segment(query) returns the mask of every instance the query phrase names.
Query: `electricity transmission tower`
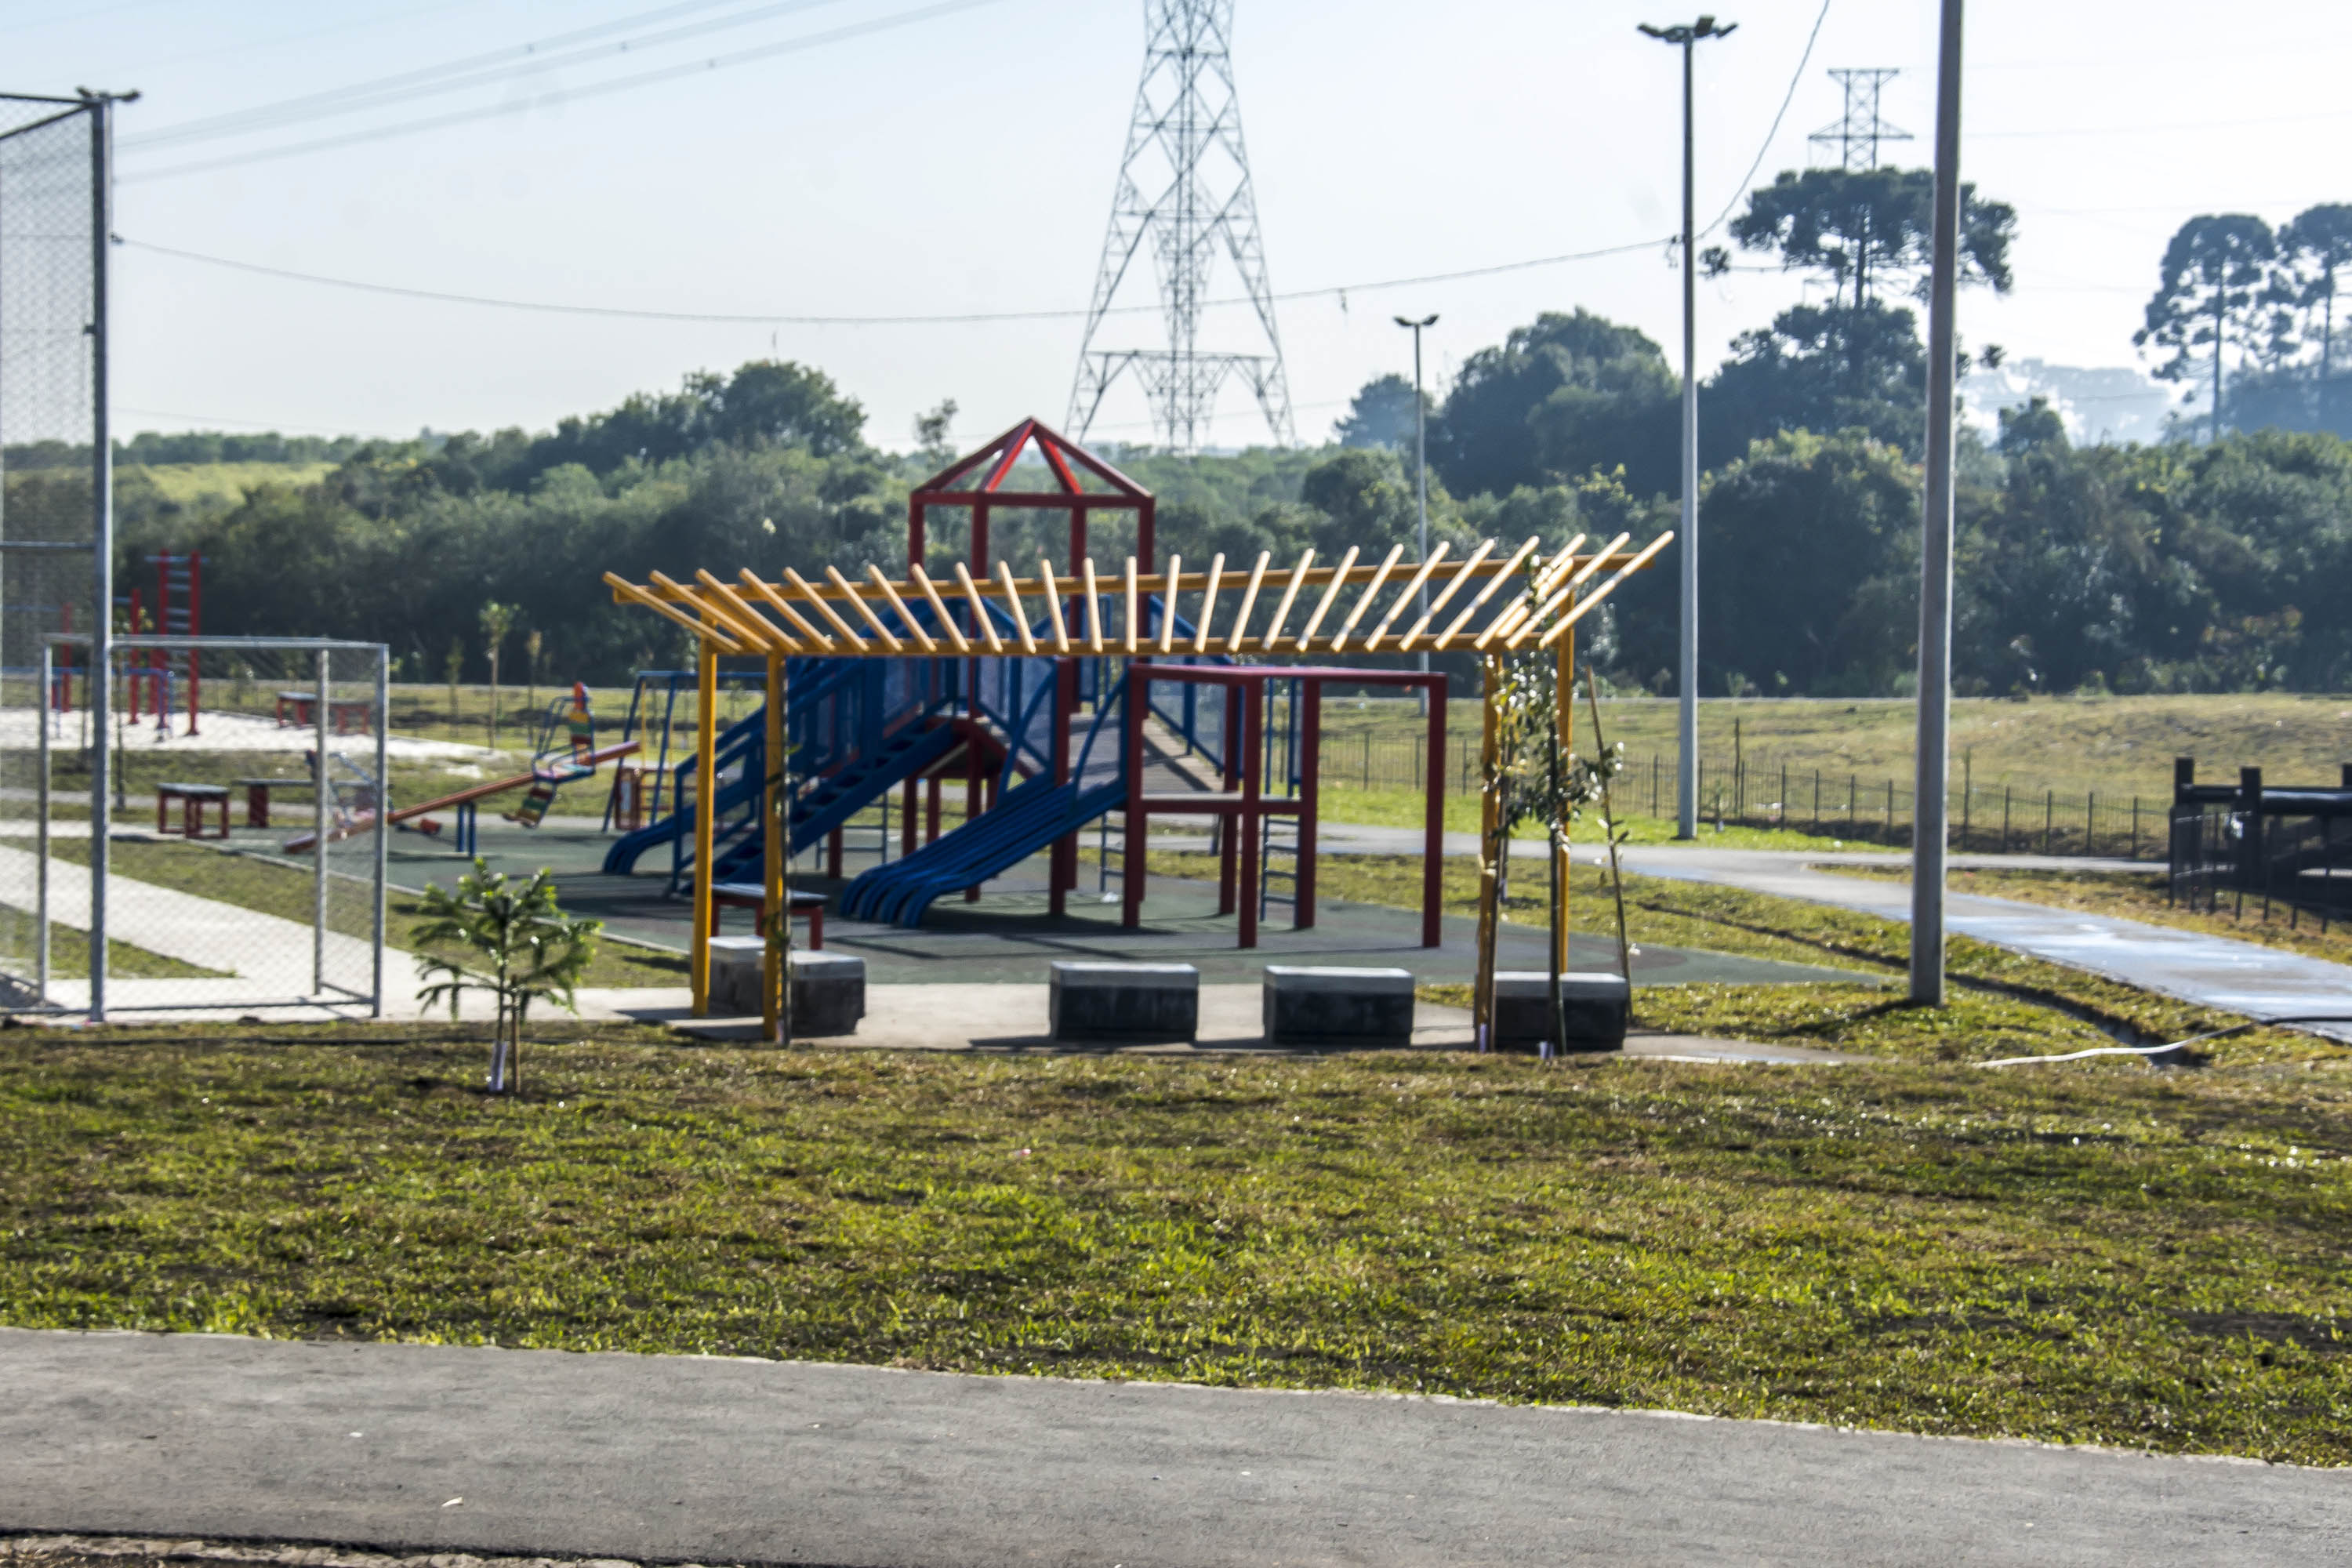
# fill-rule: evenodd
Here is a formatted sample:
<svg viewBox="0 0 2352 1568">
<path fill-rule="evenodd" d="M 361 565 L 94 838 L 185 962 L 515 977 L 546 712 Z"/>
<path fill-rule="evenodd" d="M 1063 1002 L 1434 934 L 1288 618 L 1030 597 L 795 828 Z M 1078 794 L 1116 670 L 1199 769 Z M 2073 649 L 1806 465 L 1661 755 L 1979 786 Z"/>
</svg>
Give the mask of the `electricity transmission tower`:
<svg viewBox="0 0 2352 1568">
<path fill-rule="evenodd" d="M 1244 140 L 1229 45 L 1234 0 L 1145 0 L 1147 40 L 1144 66 L 1082 344 L 1067 426 L 1083 438 L 1111 385 L 1124 371 L 1139 380 L 1164 445 L 1177 453 L 1194 453 L 1207 435 L 1218 391 L 1236 373 L 1253 390 L 1276 443 L 1292 441 L 1291 408 Z M 1100 349 L 1096 338 L 1120 287 L 1147 244 L 1158 276 L 1166 347 Z M 1263 334 L 1262 353 L 1203 350 L 1198 342 L 1213 264 L 1219 250 L 1230 258 Z"/>
<path fill-rule="evenodd" d="M 1832 69 L 1829 74 L 1841 83 L 1845 99 L 1842 120 L 1808 136 L 1810 145 L 1833 151 L 1835 164 L 1848 171 L 1862 172 L 1878 167 L 1880 142 L 1912 139 L 1911 134 L 1885 122 L 1879 115 L 1882 86 L 1899 73 L 1895 68 Z"/>
</svg>

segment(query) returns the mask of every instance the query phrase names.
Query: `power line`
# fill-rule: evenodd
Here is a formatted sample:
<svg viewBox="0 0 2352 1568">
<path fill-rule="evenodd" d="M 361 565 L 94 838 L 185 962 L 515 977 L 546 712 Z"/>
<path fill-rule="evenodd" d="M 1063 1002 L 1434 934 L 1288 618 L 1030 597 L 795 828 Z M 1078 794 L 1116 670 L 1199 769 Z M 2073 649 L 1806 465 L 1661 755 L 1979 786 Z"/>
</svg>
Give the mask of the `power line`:
<svg viewBox="0 0 2352 1568">
<path fill-rule="evenodd" d="M 1785 119 L 1830 9 L 1832 0 L 1822 0 L 1822 4 L 1779 110 L 1749 168 L 1735 188 L 1733 196 L 1717 218 L 1700 231 L 1702 235 L 1711 234 L 1724 224 L 1749 189 Z"/>
<path fill-rule="evenodd" d="M 943 0 L 937 4 L 815 34 L 617 78 L 554 94 L 541 101 L 574 101 L 812 49 L 998 3 L 994 0 Z M 492 105 L 297 143 L 122 174 L 119 183 L 137 183 L 278 159 L 419 132 L 525 110 L 534 105 L 533 101 Z"/>
<path fill-rule="evenodd" d="M 1083 319 L 1089 313 L 1082 308 L 1007 311 L 875 315 L 685 312 L 522 300 L 428 289 L 316 274 L 211 255 L 131 238 L 118 238 L 125 247 L 236 271 L 351 290 L 444 303 L 574 316 L 722 325 L 873 326 L 971 324 Z M 1276 300 L 1291 301 L 1463 280 L 1648 250 L 1660 242 L 1650 240 L 1440 273 L 1287 291 L 1272 296 Z M 1254 304 L 1245 295 L 1202 301 L 1204 308 Z M 1158 313 L 1157 304 L 1116 308 L 1106 314 Z"/>
<path fill-rule="evenodd" d="M 738 13 L 555 54 L 540 52 L 563 40 L 549 40 L 399 74 L 395 76 L 164 128 L 124 141 L 127 151 L 192 141 L 251 134 L 303 121 L 363 111 L 419 97 L 434 96 L 496 83 L 511 78 L 661 46 L 837 2 L 834 0 L 782 0 Z M 657 16 L 706 8 L 721 0 L 690 0 L 649 15 Z M 575 39 L 637 25 L 640 17 L 564 36 Z"/>
</svg>

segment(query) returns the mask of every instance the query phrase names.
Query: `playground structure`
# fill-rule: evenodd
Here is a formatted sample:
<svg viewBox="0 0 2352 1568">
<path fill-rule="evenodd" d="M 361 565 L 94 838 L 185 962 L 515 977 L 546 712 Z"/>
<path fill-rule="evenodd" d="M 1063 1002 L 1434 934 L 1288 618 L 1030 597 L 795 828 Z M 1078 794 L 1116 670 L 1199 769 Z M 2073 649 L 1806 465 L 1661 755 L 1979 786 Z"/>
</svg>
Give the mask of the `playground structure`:
<svg viewBox="0 0 2352 1568">
<path fill-rule="evenodd" d="M 537 728 L 532 765 L 524 773 L 494 779 L 388 813 L 384 826 L 437 835 L 442 829 L 433 812 L 452 812 L 456 824 L 452 847 L 457 854 L 468 857 L 479 852 L 478 805 L 483 799 L 523 787 L 526 799 L 507 818 L 529 829 L 540 826 L 562 785 L 592 778 L 603 764 L 636 754 L 640 743 L 633 740 L 598 748 L 593 708 L 586 688 L 576 682 L 570 696 L 551 700 Z M 321 773 L 330 792 L 331 812 L 325 815 L 328 843 L 374 828 L 378 803 L 386 798 L 380 777 L 367 773 L 343 753 L 332 754 L 341 770 Z M 282 847 L 289 855 L 310 852 L 316 829 L 289 837 Z"/>
<path fill-rule="evenodd" d="M 127 720 L 135 724 L 151 716 L 159 729 L 168 731 L 176 710 L 185 710 L 188 737 L 199 734 L 202 687 L 196 640 L 202 637 L 202 554 L 152 554 L 144 559 L 155 568 L 154 609 L 151 622 L 140 589 L 132 588 L 125 602 L 130 631 L 190 640 L 186 646 L 152 648 L 126 673 Z"/>
<path fill-rule="evenodd" d="M 673 847 L 674 879 L 692 889 L 690 968 L 696 1013 L 709 1005 L 712 886 L 758 871 L 768 908 L 785 908 L 787 857 L 839 827 L 851 809 L 898 784 L 912 805 L 917 780 L 957 760 L 967 784 L 967 823 L 898 862 L 866 873 L 844 894 L 844 913 L 910 921 L 941 894 L 967 889 L 1044 849 L 1055 908 L 1075 879 L 1077 828 L 1124 807 L 1125 924 L 1140 919 L 1147 820 L 1156 813 L 1205 814 L 1234 825 L 1220 840 L 1238 858 L 1276 815 L 1300 817 L 1298 915 L 1312 921 L 1312 784 L 1279 804 L 1251 787 L 1265 764 L 1256 732 L 1267 681 L 1299 681 L 1302 712 L 1326 683 L 1414 684 L 1402 671 L 1238 665 L 1235 660 L 1473 650 L 1491 660 L 1518 650 L 1550 650 L 1568 670 L 1573 626 L 1672 540 L 1669 533 L 1628 554 L 1625 535 L 1582 554 L 1583 535 L 1546 554 L 1536 539 L 1504 552 L 1490 540 L 1453 563 L 1443 544 L 1419 563 L 1403 563 L 1401 543 L 1372 565 L 1359 546 L 1320 568 L 1312 551 L 1285 570 L 1263 554 L 1245 571 L 1216 555 L 1204 574 L 1153 560 L 1150 497 L 1112 468 L 1030 420 L 919 486 L 910 502 L 908 565 L 896 580 L 870 563 L 858 582 L 828 566 L 819 584 L 789 566 L 773 581 L 744 567 L 731 583 L 703 568 L 689 585 L 656 572 L 641 584 L 606 573 L 616 601 L 649 609 L 689 631 L 698 647 L 697 754 L 678 771 L 681 811 L 616 843 L 605 868 L 624 871 L 657 841 Z M 1229 789 L 1166 795 L 1144 789 L 1142 750 L 1159 685 L 1223 688 L 1242 710 L 1218 769 Z M 1031 578 L 988 556 L 986 529 L 994 509 L 1065 510 L 1072 519 L 1068 577 L 1043 559 Z M 716 706 L 721 658 L 757 658 L 764 665 L 764 706 L 721 735 Z M 1136 511 L 1138 549 L 1108 578 L 1084 552 L 1087 520 L 1106 508 Z M 929 574 L 926 513 L 939 504 L 970 509 L 971 555 L 941 578 Z M 1033 446 L 1059 489 L 1012 492 L 1003 487 Z M 771 948 L 762 1016 L 775 1027 L 784 951 Z M 1084 673 L 1094 667 L 1094 712 L 1084 739 L 1074 742 Z M 855 714 L 860 750 L 838 745 L 850 691 L 871 697 Z M 1432 837 L 1424 931 L 1433 932 L 1437 839 Z M 1253 901 L 1225 877 L 1220 897 L 1246 910 Z M 1433 768 L 1428 824 L 1442 826 Z M 997 778 L 992 809 L 982 810 L 989 771 Z M 1428 607 L 1398 629 L 1427 589 Z"/>
</svg>

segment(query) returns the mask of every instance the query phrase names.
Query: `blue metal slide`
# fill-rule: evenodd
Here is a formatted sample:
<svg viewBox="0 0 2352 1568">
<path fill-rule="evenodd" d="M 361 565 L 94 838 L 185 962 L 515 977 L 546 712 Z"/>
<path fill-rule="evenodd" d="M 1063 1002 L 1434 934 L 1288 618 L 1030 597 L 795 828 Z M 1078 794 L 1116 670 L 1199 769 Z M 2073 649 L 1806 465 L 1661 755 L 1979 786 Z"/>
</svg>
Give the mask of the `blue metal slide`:
<svg viewBox="0 0 2352 1568">
<path fill-rule="evenodd" d="M 1124 804 L 1127 791 L 1123 734 L 1127 700 L 1124 681 L 1096 716 L 1067 781 L 1058 784 L 1043 775 L 1013 786 L 1009 762 L 1003 789 L 994 808 L 904 858 L 871 868 L 855 879 L 842 894 L 841 912 L 848 918 L 917 927 L 934 900 L 996 876 Z M 1030 706 L 1052 701 L 1051 687 L 1039 689 Z"/>
</svg>

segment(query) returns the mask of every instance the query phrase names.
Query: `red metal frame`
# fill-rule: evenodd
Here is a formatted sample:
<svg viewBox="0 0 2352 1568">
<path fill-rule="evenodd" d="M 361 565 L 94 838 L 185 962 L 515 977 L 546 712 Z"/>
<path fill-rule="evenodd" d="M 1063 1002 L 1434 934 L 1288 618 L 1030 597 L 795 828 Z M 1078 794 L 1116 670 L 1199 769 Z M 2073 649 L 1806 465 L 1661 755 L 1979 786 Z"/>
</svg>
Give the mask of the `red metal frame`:
<svg viewBox="0 0 2352 1568">
<path fill-rule="evenodd" d="M 1422 946 L 1442 946 L 1445 676 L 1387 669 L 1292 666 L 1152 666 L 1140 659 L 1129 661 L 1128 702 L 1132 721 L 1124 726 L 1129 789 L 1124 816 L 1123 926 L 1138 927 L 1145 892 L 1148 822 L 1150 815 L 1217 816 L 1231 828 L 1221 835 L 1219 914 L 1239 911 L 1239 948 L 1257 946 L 1258 826 L 1266 816 L 1295 815 L 1300 819 L 1294 929 L 1312 929 L 1316 917 L 1315 860 L 1319 811 L 1319 746 L 1307 743 L 1302 756 L 1298 796 L 1267 798 L 1261 790 L 1266 683 L 1272 680 L 1299 680 L 1302 737 L 1318 735 L 1324 685 L 1374 685 L 1427 691 L 1429 764 L 1424 771 L 1425 795 Z M 1220 687 L 1227 693 L 1226 753 L 1222 769 L 1228 790 L 1216 794 L 1149 795 L 1143 789 L 1141 715 L 1149 712 L 1149 686 L 1156 680 Z M 1242 710 L 1238 726 L 1232 722 L 1235 697 Z"/>
<path fill-rule="evenodd" d="M 990 526 L 995 510 L 1066 510 L 1070 519 L 1067 569 L 1075 580 L 1087 553 L 1088 514 L 1099 510 L 1133 510 L 1138 514 L 1138 566 L 1147 574 L 1156 570 L 1156 501 L 1152 494 L 1116 468 L 1035 419 L 1029 417 L 917 486 L 908 498 L 908 561 L 921 565 L 927 552 L 928 510 L 936 505 L 970 509 L 970 571 L 983 584 L 988 579 L 991 555 Z M 1048 865 L 1052 908 L 1057 916 L 1065 910 L 1067 890 L 1076 884 L 1076 838 L 1073 835 L 1055 844 Z M 1055 778 L 1067 777 L 1067 723 L 1076 705 L 1076 660 L 1063 659 L 1056 702 L 1061 719 L 1055 740 Z M 1002 489 L 1024 451 L 1034 447 L 1059 488 L 1049 492 Z M 993 794 L 976 752 L 968 757 L 965 781 L 968 820 L 981 810 L 984 792 L 992 805 Z M 908 853 L 914 847 L 913 792 L 909 784 L 905 832 Z M 977 660 L 971 672 L 970 717 L 977 721 Z M 1085 489 L 1088 476 L 1107 489 Z M 980 896 L 975 887 L 965 891 L 967 902 Z M 829 851 L 838 876 L 838 847 Z M 1076 615 L 1075 599 L 1066 613 Z"/>
</svg>

